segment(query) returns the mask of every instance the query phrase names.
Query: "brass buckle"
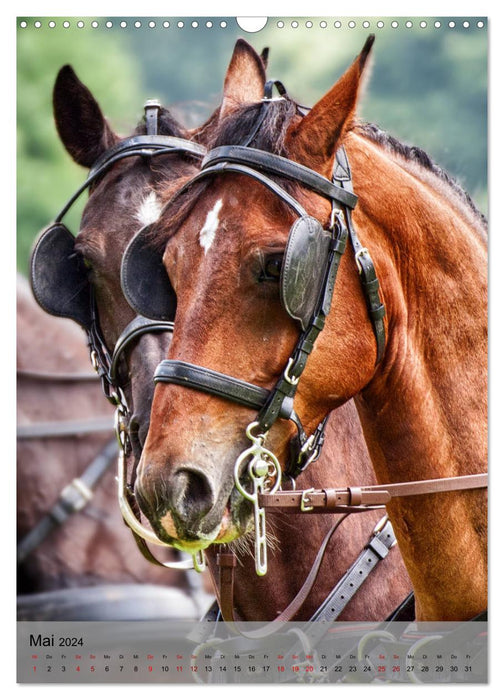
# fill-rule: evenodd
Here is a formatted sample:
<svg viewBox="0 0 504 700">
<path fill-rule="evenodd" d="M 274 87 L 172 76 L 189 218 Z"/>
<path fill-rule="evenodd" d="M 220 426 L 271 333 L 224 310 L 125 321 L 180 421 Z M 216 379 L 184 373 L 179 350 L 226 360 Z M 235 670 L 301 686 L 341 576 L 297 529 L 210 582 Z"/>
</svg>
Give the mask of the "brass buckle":
<svg viewBox="0 0 504 700">
<path fill-rule="evenodd" d="M 313 488 L 308 488 L 310 489 L 305 489 L 302 493 L 301 497 L 300 510 L 303 512 L 308 512 L 313 510 L 313 506 L 312 505 L 308 505 L 308 502 L 307 495 L 314 492 L 316 490 Z"/>
<path fill-rule="evenodd" d="M 365 246 L 355 253 L 355 261 L 357 266 L 360 273 L 362 272 L 362 265 L 360 261 L 360 257 L 365 255 L 369 255 L 369 251 Z"/>
</svg>

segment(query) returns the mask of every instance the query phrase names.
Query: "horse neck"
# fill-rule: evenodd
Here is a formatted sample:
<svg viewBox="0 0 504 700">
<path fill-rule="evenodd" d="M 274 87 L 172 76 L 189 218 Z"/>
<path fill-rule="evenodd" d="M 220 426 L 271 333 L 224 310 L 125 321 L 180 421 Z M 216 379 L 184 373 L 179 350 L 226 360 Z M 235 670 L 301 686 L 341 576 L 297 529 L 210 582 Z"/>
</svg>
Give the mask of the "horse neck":
<svg viewBox="0 0 504 700">
<path fill-rule="evenodd" d="M 359 193 L 359 206 L 355 213 L 355 226 L 374 258 L 387 310 L 387 352 L 372 381 L 359 398 L 361 417 L 370 430 L 374 425 L 383 437 L 381 442 L 394 445 L 394 451 L 403 444 L 416 454 L 427 454 L 430 467 L 420 465 L 403 468 L 419 470 L 418 479 L 484 470 L 485 462 L 481 452 L 486 422 L 486 356 L 487 352 L 486 281 L 486 242 L 451 188 L 430 172 L 408 169 L 376 145 L 355 136 L 352 151 L 355 190 Z M 407 452 L 402 446 L 397 457 L 388 449 L 387 462 L 380 465 L 379 479 L 388 478 L 391 463 L 400 461 Z M 372 157 L 371 177 L 359 175 L 362 169 L 369 174 L 370 168 L 363 161 Z M 398 467 L 396 463 L 393 467 L 396 478 Z"/>
<path fill-rule="evenodd" d="M 377 478 L 382 483 L 446 477 L 486 471 L 486 379 L 487 328 L 486 309 L 486 245 L 475 218 L 437 176 L 408 168 L 374 144 L 354 136 L 349 149 L 360 206 L 355 213 L 355 226 L 374 257 L 387 309 L 388 323 L 386 355 L 372 380 L 356 401 Z M 414 585 L 421 614 L 427 616 L 455 616 L 483 610 L 486 534 L 485 492 L 461 492 L 457 494 L 399 499 L 389 509 L 401 550 Z M 467 582 L 467 594 L 456 601 L 445 595 L 451 576 Z M 463 552 L 456 541 L 462 531 L 468 534 Z M 368 172 L 371 155 L 372 179 L 358 174 Z M 464 580 L 473 574 L 477 583 Z M 433 561 L 433 551 L 441 561 Z"/>
</svg>

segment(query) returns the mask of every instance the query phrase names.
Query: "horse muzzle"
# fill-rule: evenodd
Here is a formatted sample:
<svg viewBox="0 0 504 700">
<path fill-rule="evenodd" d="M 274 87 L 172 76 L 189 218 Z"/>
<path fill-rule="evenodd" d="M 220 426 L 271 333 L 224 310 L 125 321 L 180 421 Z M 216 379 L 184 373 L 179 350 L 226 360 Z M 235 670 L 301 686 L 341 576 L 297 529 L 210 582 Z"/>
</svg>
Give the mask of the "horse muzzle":
<svg viewBox="0 0 504 700">
<path fill-rule="evenodd" d="M 202 549 L 213 543 L 229 541 L 238 537 L 249 529 L 252 510 L 249 505 L 233 487 L 232 483 L 217 484 L 209 473 L 205 472 L 201 467 L 185 465 L 177 468 L 167 477 L 157 474 L 144 463 L 140 469 L 135 488 L 135 495 L 140 508 L 161 540 L 183 550 Z"/>
</svg>

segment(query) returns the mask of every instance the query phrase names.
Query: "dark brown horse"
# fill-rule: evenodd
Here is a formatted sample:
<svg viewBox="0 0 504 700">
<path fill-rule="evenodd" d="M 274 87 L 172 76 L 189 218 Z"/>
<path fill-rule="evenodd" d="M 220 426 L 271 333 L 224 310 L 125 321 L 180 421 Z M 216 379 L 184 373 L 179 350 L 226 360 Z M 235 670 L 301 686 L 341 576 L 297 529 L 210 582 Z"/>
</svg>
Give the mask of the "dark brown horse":
<svg viewBox="0 0 504 700">
<path fill-rule="evenodd" d="M 315 176 L 294 176 L 310 187 L 281 179 L 284 189 L 280 197 L 272 176 L 264 186 L 264 172 L 250 177 L 251 157 L 244 164 L 214 170 L 175 198 L 157 225 L 156 241 L 164 250 L 163 261 L 178 299 L 175 329 L 168 355 L 171 370 L 181 361 L 270 390 L 278 386 L 300 334 L 299 325 L 279 289 L 286 268 L 304 269 L 302 255 L 290 248 L 287 262 L 283 255 L 296 210 L 301 220 L 292 234 L 312 235 L 316 221 L 336 232 L 339 214 L 312 182 L 317 173 L 331 180 L 337 148 L 345 147 L 358 200 L 353 219 L 360 243 L 355 261 L 349 251 L 341 259 L 332 305 L 300 379 L 286 370 L 285 381 L 299 382 L 293 406 L 307 432 L 313 432 L 325 415 L 354 397 L 378 483 L 404 482 L 478 474 L 486 471 L 486 224 L 467 196 L 424 153 L 402 146 L 373 127 L 358 124 L 354 114 L 371 41 L 364 50 L 333 88 L 304 116 L 289 98 L 272 102 L 258 125 L 261 106 L 230 99 L 212 145 L 218 147 L 245 143 L 252 131 L 251 146 L 306 166 Z M 161 538 L 187 549 L 232 541 L 251 528 L 252 508 L 235 488 L 235 461 L 250 444 L 244 431 L 258 413 L 214 395 L 163 381 L 156 386 L 149 432 L 141 460 L 136 489 L 143 508 Z M 485 610 L 487 601 L 486 536 L 486 492 L 479 488 L 447 493 L 394 498 L 387 507 L 414 588 L 418 620 L 467 620 Z M 331 444 L 325 468 L 313 464 L 303 485 L 366 484 L 348 462 L 348 473 L 338 473 L 338 442 Z M 285 462 L 295 430 L 289 421 L 276 420 L 267 437 L 266 447 Z M 365 280 L 374 302 L 371 318 L 358 271 L 371 257 L 382 289 L 378 299 L 374 280 Z M 295 557 L 305 548 L 314 515 L 303 515 L 302 535 L 291 538 L 290 556 Z M 339 188 L 339 195 L 347 210 L 356 202 Z M 378 326 L 383 301 L 387 309 L 383 326 Z M 331 553 L 331 565 L 338 567 L 338 554 Z M 270 163 L 266 155 L 260 161 L 267 172 Z M 264 82 L 258 69 L 257 84 Z"/>
<path fill-rule="evenodd" d="M 255 620 L 271 619 L 287 606 L 300 589 L 326 533 L 334 522 L 333 518 L 323 516 L 306 520 L 300 516 L 275 517 L 272 530 L 275 543 L 270 559 L 268 576 L 262 581 L 255 576 L 253 558 L 247 555 L 247 546 L 242 548 L 235 589 L 235 607 L 238 615 L 244 619 Z M 331 416 L 326 430 L 326 448 L 314 472 L 299 477 L 298 485 L 323 486 L 331 474 L 336 474 L 336 482 L 343 484 L 353 476 L 365 483 L 373 483 L 374 477 L 355 408 L 353 401 Z M 367 543 L 381 515 L 372 513 L 345 522 L 331 541 L 312 592 L 297 614 L 297 619 L 308 619 L 322 602 Z M 383 620 L 404 598 L 411 588 L 398 551 L 393 549 L 390 556 L 372 573 L 361 594 L 355 597 L 342 614 L 340 619 Z M 238 41 L 226 77 L 222 104 L 219 113 L 218 127 L 240 104 L 261 101 L 265 79 L 264 68 L 258 55 L 244 41 Z M 209 424 L 206 411 L 191 414 L 190 423 L 200 424 L 212 434 L 217 433 L 226 418 L 227 404 L 221 404 L 221 411 Z M 228 338 L 221 331 L 213 338 L 211 333 L 203 339 L 208 345 L 227 346 Z M 163 473 L 153 486 L 152 499 L 159 497 L 163 508 Z M 201 493 L 200 483 L 190 483 L 189 503 L 196 502 Z M 160 452 L 171 454 L 168 435 L 163 431 L 158 444 Z M 207 551 L 207 558 L 215 579 L 219 577 L 215 564 L 216 551 L 212 548 Z M 192 453 L 197 452 L 201 440 L 189 436 L 185 449 Z M 212 228 L 210 217 L 205 242 L 200 238 L 203 247 L 211 242 Z M 177 264 L 182 264 L 186 253 L 180 249 L 177 253 Z M 193 397 L 190 391 L 186 398 L 189 412 Z M 197 293 L 190 304 L 197 304 L 200 298 Z M 210 462 L 216 458 L 210 451 L 206 457 Z M 208 299 L 209 309 L 215 305 L 212 299 Z M 174 192 L 170 182 L 169 193 Z M 217 289 L 220 277 L 216 277 Z"/>
<path fill-rule="evenodd" d="M 81 477 L 86 468 L 113 439 L 113 410 L 104 399 L 98 378 L 91 370 L 83 332 L 70 320 L 49 316 L 36 304 L 26 279 L 17 277 L 17 410 L 18 432 L 17 465 L 17 529 L 20 542 L 39 525 L 53 508 L 64 488 Z M 142 557 L 116 506 L 116 448 L 108 451 L 107 467 L 93 489 L 92 497 L 85 507 L 54 528 L 44 537 L 36 536 L 33 548 L 24 549 L 17 575 L 20 611 L 28 610 L 31 620 L 46 614 L 49 605 L 63 606 L 63 596 L 67 606 L 71 603 L 70 615 L 82 614 L 92 595 L 103 595 L 104 586 L 112 598 L 93 601 L 94 611 L 113 607 L 127 597 L 131 606 L 133 594 L 140 602 L 138 584 L 147 585 L 150 597 L 157 602 L 159 616 L 170 614 L 166 601 L 171 601 L 173 615 L 183 607 L 197 617 L 199 608 L 182 591 L 189 589 L 183 572 L 172 572 L 153 566 Z M 118 584 L 128 584 L 127 588 L 110 588 Z"/>
<path fill-rule="evenodd" d="M 122 253 L 128 241 L 139 228 L 156 216 L 160 203 L 156 192 L 158 185 L 181 177 L 193 167 L 189 159 L 181 153 L 158 158 L 154 164 L 147 157 L 137 156 L 115 163 L 106 174 L 94 182 L 74 252 L 86 260 L 104 340 L 110 353 L 122 330 L 136 316 L 120 292 L 119 266 Z M 187 586 L 184 574 L 159 569 L 146 562 L 135 549 L 131 532 L 124 525 L 117 504 L 117 486 L 112 469 L 103 479 L 99 496 L 85 514 L 76 516 L 26 559 L 20 581 L 24 591 L 32 592 L 52 589 L 61 585 L 80 585 L 87 582 L 142 581 Z M 42 418 L 46 421 L 94 418 L 102 413 L 107 416 L 111 432 L 101 435 L 22 441 L 19 452 L 19 534 L 22 538 L 54 502 L 62 487 L 71 481 L 96 453 L 96 445 L 113 439 L 113 417 L 100 389 L 100 383 L 64 382 L 45 383 L 45 392 L 40 393 L 41 378 L 23 375 L 20 380 L 18 409 L 27 421 Z M 95 99 L 67 65 L 59 73 L 54 90 L 54 112 L 59 133 L 68 151 L 79 164 L 88 167 L 122 141 L 108 126 Z M 61 319 L 53 319 L 35 306 L 25 290 L 20 294 L 19 323 L 19 352 L 26 356 L 20 360 L 20 368 L 37 369 L 34 357 L 57 373 L 86 369 L 92 371 L 85 337 L 75 324 Z M 121 383 L 131 412 L 129 432 L 133 449 L 129 462 L 131 471 L 147 428 L 152 390 L 151 372 L 165 352 L 170 340 L 170 332 L 143 336 L 128 348 L 119 366 Z M 186 136 L 167 110 L 160 108 L 156 127 L 163 136 Z M 145 134 L 147 126 L 143 122 L 134 135 Z M 139 379 L 131 383 L 129 371 Z M 33 485 L 33 490 L 23 487 L 24 482 Z M 27 335 L 31 327 L 36 341 Z M 168 559 L 178 560 L 174 552 Z"/>
</svg>

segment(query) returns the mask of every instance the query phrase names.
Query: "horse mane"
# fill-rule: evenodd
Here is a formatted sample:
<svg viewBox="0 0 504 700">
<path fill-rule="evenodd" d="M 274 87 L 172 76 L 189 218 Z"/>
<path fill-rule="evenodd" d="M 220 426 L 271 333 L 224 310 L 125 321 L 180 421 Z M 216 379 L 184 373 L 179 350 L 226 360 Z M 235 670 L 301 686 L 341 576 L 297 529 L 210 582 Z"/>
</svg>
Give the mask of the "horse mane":
<svg viewBox="0 0 504 700">
<path fill-rule="evenodd" d="M 267 110 L 263 111 L 264 102 L 245 104 L 233 111 L 218 124 L 213 124 L 208 142 L 208 149 L 224 145 L 236 145 L 243 144 L 258 125 L 254 138 L 246 145 L 288 158 L 285 142 L 287 131 L 294 117 L 302 113 L 299 104 L 287 97 L 269 102 Z M 486 217 L 480 212 L 469 195 L 454 178 L 444 170 L 422 149 L 404 144 L 372 123 L 355 122 L 352 126 L 351 130 L 376 144 L 394 156 L 398 156 L 404 164 L 410 163 L 415 169 L 415 173 L 424 172 L 431 175 L 456 196 L 456 200 L 477 224 L 485 229 L 487 225 Z M 202 180 L 180 195 L 176 195 L 174 199 L 175 210 L 171 219 L 170 233 L 177 230 L 189 214 L 197 200 L 209 185 L 210 180 Z M 155 248 L 162 248 L 166 243 L 167 230 L 153 228 L 150 240 Z M 290 193 L 295 194 L 298 184 L 284 179 L 281 184 Z"/>
<path fill-rule="evenodd" d="M 486 228 L 487 220 L 483 213 L 479 210 L 470 196 L 462 187 L 458 181 L 442 168 L 423 150 L 418 147 L 405 144 L 383 130 L 375 124 L 364 122 L 356 125 L 354 131 L 368 139 L 393 155 L 399 156 L 404 163 L 410 163 L 429 173 L 431 173 L 454 192 L 462 204 L 466 206 L 476 218 L 480 224 Z"/>
</svg>

